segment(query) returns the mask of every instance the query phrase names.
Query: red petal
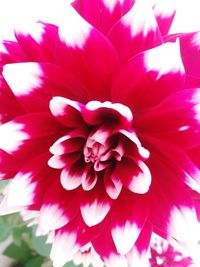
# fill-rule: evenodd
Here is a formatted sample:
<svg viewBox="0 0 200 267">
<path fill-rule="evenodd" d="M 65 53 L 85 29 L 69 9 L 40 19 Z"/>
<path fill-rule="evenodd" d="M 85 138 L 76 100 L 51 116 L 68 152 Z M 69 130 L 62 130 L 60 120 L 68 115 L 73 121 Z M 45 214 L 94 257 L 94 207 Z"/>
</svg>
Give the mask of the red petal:
<svg viewBox="0 0 200 267">
<path fill-rule="evenodd" d="M 121 254 L 125 254 L 129 252 L 133 246 L 139 235 L 146 221 L 149 209 L 149 198 L 140 196 L 139 197 L 131 192 L 124 190 L 113 207 L 111 211 L 112 221 L 112 229 L 111 233 L 118 252 Z"/>
<path fill-rule="evenodd" d="M 111 170 L 107 168 L 104 175 L 104 181 L 105 189 L 107 193 L 111 199 L 117 199 L 118 197 L 121 192 L 123 185 L 122 181 L 117 177 L 113 175 L 112 170 Z"/>
<path fill-rule="evenodd" d="M 103 185 L 97 184 L 93 189 L 89 191 L 85 191 L 82 193 L 81 208 L 81 213 L 83 218 L 85 222 L 89 227 L 97 224 L 101 222 L 106 216 L 111 208 L 112 202 L 106 194 L 104 190 Z"/>
<path fill-rule="evenodd" d="M 17 40 L 23 50 L 31 61 L 53 61 L 54 59 L 54 53 L 53 55 L 55 45 L 55 41 L 57 34 L 58 29 L 55 25 L 39 22 L 36 23 L 24 24 L 20 28 L 16 29 L 15 34 Z"/>
<path fill-rule="evenodd" d="M 21 48 L 17 42 L 11 41 L 2 41 L 0 45 L 0 51 L 1 59 L 1 63 L 6 64 L 18 62 L 23 62 L 28 61 L 28 60 L 27 56 L 26 56 Z"/>
<path fill-rule="evenodd" d="M 62 24 L 59 28 L 59 38 L 56 50 L 58 64 L 62 65 L 67 71 L 71 70 L 77 78 L 79 80 L 84 84 L 87 92 L 90 99 L 109 100 L 109 84 L 111 79 L 118 68 L 119 65 L 117 56 L 112 46 L 106 38 L 83 19 L 79 15 L 72 7 L 68 6 L 66 8 L 66 14 L 63 20 Z"/>
<path fill-rule="evenodd" d="M 200 89 L 187 89 L 175 93 L 167 98 L 161 103 L 150 110 L 142 116 L 135 119 L 135 124 L 134 126 L 137 131 L 144 133 L 169 142 L 174 144 L 185 150 L 190 149 L 196 146 L 200 145 L 199 130 L 200 132 L 200 112 L 199 105 L 200 93 Z"/>
<path fill-rule="evenodd" d="M 148 3 L 141 1 L 137 1 L 130 11 L 125 15 L 114 25 L 109 33 L 108 37 L 117 51 L 122 62 L 126 61 L 135 55 L 140 52 L 154 47 L 162 44 L 161 35 L 157 23 L 153 13 L 152 8 Z"/>
<path fill-rule="evenodd" d="M 74 0 L 73 5 L 83 18 L 100 31 L 104 33 L 107 33 L 114 24 L 117 21 L 126 13 L 130 10 L 133 5 L 135 1 L 136 0 L 116 0 L 112 1 L 108 0 L 93 0 L 92 2 L 89 0 Z"/>
<path fill-rule="evenodd" d="M 32 113 L 21 116 L 17 117 L 13 120 L 2 125 L 0 125 L 0 148 L 7 152 L 16 156 L 20 159 L 26 159 L 43 152 L 47 151 L 51 145 L 55 140 L 59 134 L 61 134 L 63 130 L 56 120 L 48 114 L 44 113 Z"/>
<path fill-rule="evenodd" d="M 129 106 L 135 112 L 143 110 L 160 102 L 172 93 L 181 89 L 184 82 L 184 71 L 180 55 L 178 43 L 166 43 L 166 44 L 156 47 L 138 55 L 128 62 L 126 66 L 120 71 L 115 80 L 112 87 L 112 102 L 119 102 Z"/>
</svg>

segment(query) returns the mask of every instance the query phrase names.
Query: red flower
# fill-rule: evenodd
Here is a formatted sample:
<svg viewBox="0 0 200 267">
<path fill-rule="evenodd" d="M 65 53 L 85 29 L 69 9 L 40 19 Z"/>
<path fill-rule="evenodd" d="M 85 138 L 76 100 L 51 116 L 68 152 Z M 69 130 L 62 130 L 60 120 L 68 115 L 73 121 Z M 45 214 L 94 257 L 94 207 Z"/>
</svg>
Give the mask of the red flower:
<svg viewBox="0 0 200 267">
<path fill-rule="evenodd" d="M 198 203 L 200 188 L 199 158 L 200 154 L 200 97 L 199 48 L 200 42 L 199 33 L 167 35 L 175 11 L 165 12 L 164 1 L 155 1 L 153 8 L 143 1 L 123 0 L 75 0 L 72 5 L 66 4 L 61 13 L 58 25 L 39 22 L 24 29 L 17 29 L 15 33 L 16 41 L 3 41 L 1 45 L 1 65 L 3 69 L 0 100 L 1 123 L 0 130 L 0 167 L 2 179 L 12 178 L 1 206 L 1 214 L 25 210 L 38 211 L 39 232 L 53 234 L 53 243 L 51 256 L 55 267 L 59 267 L 71 259 L 82 248 L 89 242 L 106 264 L 111 267 L 135 266 L 139 266 L 149 246 L 149 241 L 153 231 L 166 238 L 169 236 L 184 245 L 190 245 L 197 241 L 198 220 L 199 212 Z"/>
</svg>

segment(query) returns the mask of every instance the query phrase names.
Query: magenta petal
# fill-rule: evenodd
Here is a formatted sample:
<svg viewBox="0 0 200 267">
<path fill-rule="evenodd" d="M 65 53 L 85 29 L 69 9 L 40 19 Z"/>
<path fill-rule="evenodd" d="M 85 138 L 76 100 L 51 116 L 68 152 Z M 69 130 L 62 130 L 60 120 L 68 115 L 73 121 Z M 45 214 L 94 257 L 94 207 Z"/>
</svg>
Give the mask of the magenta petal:
<svg viewBox="0 0 200 267">
<path fill-rule="evenodd" d="M 29 57 L 30 61 L 53 61 L 54 59 L 54 55 L 52 52 L 55 45 L 55 38 L 57 35 L 58 28 L 54 25 L 40 22 L 36 22 L 38 23 L 26 24 L 20 25 L 20 28 L 16 29 L 15 34 L 17 40 L 21 47 L 28 57 Z"/>
<path fill-rule="evenodd" d="M 167 43 L 139 54 L 128 62 L 121 70 L 114 81 L 111 92 L 113 102 L 119 102 L 127 105 L 137 111 L 143 110 L 160 102 L 166 97 L 182 88 L 184 81 L 184 70 L 179 50 L 179 43 Z"/>
<path fill-rule="evenodd" d="M 111 199 L 117 199 L 120 194 L 123 187 L 123 184 L 121 180 L 111 172 L 113 171 L 108 169 L 105 172 L 104 177 L 104 181 L 105 189 L 107 193 Z"/>
<path fill-rule="evenodd" d="M 162 40 L 160 32 L 151 6 L 147 3 L 142 1 L 137 1 L 130 11 L 125 15 L 114 25 L 109 33 L 108 37 L 117 51 L 121 61 L 125 62 L 129 59 L 135 55 L 140 52 L 154 47 L 162 44 Z"/>
<path fill-rule="evenodd" d="M 153 0 L 153 7 L 154 13 L 156 17 L 162 35 L 167 35 L 173 22 L 174 17 L 176 12 L 176 5 L 174 1 L 175 0 Z"/>
<path fill-rule="evenodd" d="M 63 20 L 62 26 L 59 27 L 59 38 L 56 50 L 57 62 L 67 70 L 71 70 L 77 78 L 79 80 L 85 85 L 86 91 L 90 99 L 95 99 L 104 100 L 109 98 L 109 84 L 111 79 L 118 68 L 119 65 L 118 58 L 110 42 L 100 33 L 79 16 L 79 14 L 69 5 L 66 9 L 66 14 Z"/>
<path fill-rule="evenodd" d="M 82 195 L 81 205 L 80 207 L 82 216 L 85 222 L 88 226 L 93 226 L 101 222 L 106 216 L 110 210 L 112 203 L 111 199 L 109 199 L 109 198 L 104 191 L 104 188 L 97 185 L 97 186 L 92 189 L 93 190 L 83 192 Z"/>
<path fill-rule="evenodd" d="M 111 233 L 118 252 L 121 254 L 125 254 L 129 252 L 133 246 L 139 235 L 146 221 L 149 210 L 149 205 L 148 201 L 149 201 L 147 197 L 140 197 L 126 190 L 123 191 L 111 211 L 112 215 L 112 228 Z"/>
<path fill-rule="evenodd" d="M 54 97 L 50 102 L 50 109 L 52 113 L 56 118 L 56 119 L 64 125 L 68 127 L 70 127 L 74 128 L 79 127 L 83 124 L 83 120 L 81 114 L 81 112 L 82 104 L 79 103 L 68 99 L 66 98 L 58 97 Z"/>
</svg>

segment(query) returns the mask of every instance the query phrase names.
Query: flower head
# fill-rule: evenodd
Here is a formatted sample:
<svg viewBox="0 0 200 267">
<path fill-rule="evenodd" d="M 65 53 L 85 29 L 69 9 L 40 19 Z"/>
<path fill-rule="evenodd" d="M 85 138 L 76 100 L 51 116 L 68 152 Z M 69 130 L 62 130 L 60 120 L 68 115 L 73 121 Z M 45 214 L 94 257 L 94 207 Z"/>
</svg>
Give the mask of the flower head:
<svg viewBox="0 0 200 267">
<path fill-rule="evenodd" d="M 199 56 L 199 33 L 167 35 L 175 13 L 173 8 L 165 9 L 172 1 L 154 1 L 153 6 L 144 0 L 96 0 L 92 1 L 77 0 L 64 5 L 57 25 L 40 21 L 15 30 L 16 41 L 5 40 L 1 44 L 1 86 L 0 165 L 1 177 L 5 179 L 13 178 L 8 187 L 6 195 L 0 206 L 0 213 L 4 214 L 19 211 L 34 211 L 40 234 L 49 234 L 53 243 L 51 255 L 55 267 L 61 267 L 89 244 L 107 265 L 111 267 L 141 266 L 145 260 L 152 232 L 156 233 L 166 238 L 170 237 L 183 245 L 190 245 L 197 241 L 199 213 L 200 173 L 199 169 L 200 123 Z"/>
</svg>

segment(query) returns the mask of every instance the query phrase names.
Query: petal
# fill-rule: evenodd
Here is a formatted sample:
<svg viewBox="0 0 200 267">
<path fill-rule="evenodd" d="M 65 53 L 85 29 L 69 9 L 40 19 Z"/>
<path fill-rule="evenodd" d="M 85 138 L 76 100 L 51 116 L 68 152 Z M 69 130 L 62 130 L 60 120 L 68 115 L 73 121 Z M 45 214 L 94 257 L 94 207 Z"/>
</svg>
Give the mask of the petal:
<svg viewBox="0 0 200 267">
<path fill-rule="evenodd" d="M 56 65 L 47 63 L 34 63 L 23 63 L 9 64 L 4 67 L 3 74 L 12 91 L 16 97 L 20 104 L 26 111 L 31 112 L 49 110 L 49 102 L 52 97 L 56 95 L 67 97 L 74 99 L 80 99 L 84 100 L 85 98 L 84 94 L 82 90 L 83 87 L 74 76 L 69 72 L 64 71 Z"/>
<path fill-rule="evenodd" d="M 82 197 L 81 204 L 80 209 L 81 207 L 81 212 L 83 219 L 88 226 L 90 227 L 95 225 L 101 222 L 106 216 L 111 208 L 112 202 L 106 194 L 102 185 L 97 184 L 92 190 L 83 192 Z"/>
<path fill-rule="evenodd" d="M 108 32 L 114 23 L 119 20 L 121 16 L 122 16 L 129 11 L 129 10 L 133 5 L 135 1 L 136 0 L 112 0 L 114 1 L 106 0 L 93 0 L 92 2 L 89 0 L 77 0 L 73 2 L 73 4 L 74 8 L 78 11 L 80 15 L 92 25 L 100 31 L 104 33 L 104 34 Z"/>
<path fill-rule="evenodd" d="M 79 210 L 79 192 L 77 191 L 67 191 L 61 187 L 59 179 L 55 181 L 55 182 L 51 184 L 47 190 L 43 199 L 43 202 L 40 210 L 39 225 L 40 227 L 43 231 L 43 233 L 47 233 L 50 231 L 61 228 L 62 227 L 72 220 L 77 214 Z"/>
<path fill-rule="evenodd" d="M 116 176 L 113 175 L 112 170 L 107 168 L 104 175 L 104 181 L 105 189 L 107 193 L 111 199 L 117 199 L 122 190 L 123 184 L 120 179 Z"/>
<path fill-rule="evenodd" d="M 120 254 L 125 254 L 129 252 L 133 246 L 137 239 L 146 221 L 148 215 L 149 209 L 149 200 L 146 196 L 144 197 L 140 196 L 140 197 L 126 190 L 124 190 L 120 195 L 116 202 L 111 211 L 112 220 L 112 229 L 111 231 L 113 240 L 116 246 L 117 250 Z"/>
<path fill-rule="evenodd" d="M 155 228 L 169 235 L 175 239 L 184 242 L 188 244 L 194 244 L 198 242 L 198 235 L 196 234 L 199 230 L 199 227 L 196 214 L 195 204 L 192 199 L 190 192 L 187 186 L 183 183 L 182 178 L 182 173 L 178 169 L 174 168 L 173 163 L 160 157 L 158 154 L 152 153 L 151 156 L 151 162 L 149 163 L 154 183 L 152 184 L 151 199 L 151 204 L 153 208 L 150 215 L 150 219 Z"/>
<path fill-rule="evenodd" d="M 41 22 L 37 22 L 35 23 L 21 24 L 15 31 L 15 35 L 18 42 L 23 50 L 31 61 L 53 61 L 54 59 L 54 54 L 55 38 L 57 35 L 58 28 L 54 25 Z"/>
<path fill-rule="evenodd" d="M 56 118 L 56 119 L 64 125 L 68 127 L 70 127 L 74 128 L 79 127 L 83 124 L 83 120 L 80 112 L 83 105 L 81 105 L 81 103 L 70 100 L 66 98 L 60 97 L 54 97 L 50 102 L 50 109 L 52 113 Z"/>
<path fill-rule="evenodd" d="M 167 35 L 169 31 L 175 15 L 176 11 L 176 9 L 175 4 L 173 0 L 153 0 L 153 7 L 154 13 L 156 17 L 162 35 Z"/>
<path fill-rule="evenodd" d="M 55 119 L 48 114 L 44 113 L 30 113 L 17 117 L 13 120 L 6 123 L 0 126 L 0 148 L 6 152 L 10 154 L 14 155 L 18 157 L 18 159 L 27 159 L 27 157 L 31 157 L 38 154 L 48 150 L 51 144 L 54 142 L 58 135 L 62 133 L 62 129 Z"/>
<path fill-rule="evenodd" d="M 8 41 L 4 40 L 6 41 L 1 41 L 0 46 L 1 63 L 6 64 L 18 62 L 23 62 L 28 61 L 28 59 L 21 48 L 17 42 L 12 41 Z"/>
<path fill-rule="evenodd" d="M 151 5 L 149 5 L 148 1 L 143 0 L 141 1 L 136 1 L 135 5 L 132 8 L 129 12 L 125 15 L 114 25 L 109 33 L 108 37 L 117 51 L 120 58 L 122 62 L 126 61 L 135 55 L 140 52 L 154 47 L 162 44 L 161 36 L 154 14 L 152 10 Z"/>
<path fill-rule="evenodd" d="M 190 149 L 200 144 L 199 134 L 200 130 L 200 111 L 199 107 L 200 103 L 200 89 L 187 89 L 175 93 L 167 98 L 158 105 L 153 108 L 139 118 L 139 117 L 134 121 L 135 123 L 134 127 L 140 132 L 145 132 L 147 136 L 147 134 L 174 144 L 185 150 Z M 173 120 L 169 119 L 173 117 Z"/>
<path fill-rule="evenodd" d="M 83 190 L 88 191 L 92 189 L 93 189 L 97 182 L 98 178 L 99 178 L 97 173 L 93 168 L 89 166 L 88 169 L 86 166 L 86 168 L 83 175 L 82 180 L 82 186 Z"/>
<path fill-rule="evenodd" d="M 180 55 L 179 47 L 179 43 L 167 43 L 142 53 L 141 53 L 129 61 L 122 69 L 114 81 L 111 92 L 112 96 L 112 102 L 118 102 L 127 105 L 137 112 L 143 110 L 160 102 L 170 94 L 181 89 L 184 82 L 184 71 Z"/>
<path fill-rule="evenodd" d="M 43 196 L 44 191 L 48 183 L 54 178 L 55 172 L 48 168 L 47 164 L 47 160 L 49 156 L 48 152 L 47 154 L 43 154 L 33 159 L 22 167 L 14 178 L 9 185 L 6 195 L 7 197 L 7 207 L 24 207 L 39 204 Z M 44 177 L 48 176 L 48 182 Z"/>
<path fill-rule="evenodd" d="M 120 179 L 124 186 L 126 187 L 132 192 L 139 194 L 143 194 L 147 193 L 151 184 L 151 174 L 148 168 L 144 162 L 140 161 L 135 162 L 131 159 L 127 158 L 123 158 L 117 165 L 114 171 L 113 172 L 112 176 L 117 178 Z"/>
<path fill-rule="evenodd" d="M 56 50 L 57 62 L 67 70 L 71 70 L 74 74 L 85 86 L 89 99 L 95 99 L 104 100 L 109 98 L 109 84 L 111 79 L 118 68 L 119 64 L 117 56 L 110 42 L 100 33 L 90 25 L 82 18 L 79 15 L 69 4 L 66 8 L 66 13 L 63 18 L 63 22 L 59 28 L 59 39 L 57 43 Z M 73 28 L 70 26 L 73 25 Z"/>
<path fill-rule="evenodd" d="M 127 255 L 127 258 L 130 265 L 130 267 L 136 267 L 134 266 L 141 267 L 148 267 L 149 265 L 149 259 L 147 254 L 149 247 L 151 238 L 152 230 L 152 225 L 148 223 L 146 223 L 143 228 L 135 244 L 131 250 Z"/>
<path fill-rule="evenodd" d="M 85 108 L 83 108 L 82 113 L 82 115 L 84 119 L 88 124 L 95 125 L 102 123 L 106 123 L 106 119 L 108 123 L 116 123 L 118 122 L 120 127 L 130 127 L 132 123 L 133 117 L 131 110 L 127 107 L 119 103 L 114 103 L 114 104 L 108 101 L 102 103 L 98 101 L 91 101 L 86 104 Z"/>
<path fill-rule="evenodd" d="M 82 182 L 82 179 L 85 167 L 85 163 L 80 160 L 78 161 L 72 165 L 67 166 L 62 170 L 60 180 L 61 178 L 61 183 L 64 188 L 68 190 L 72 190 L 80 186 Z"/>
</svg>

